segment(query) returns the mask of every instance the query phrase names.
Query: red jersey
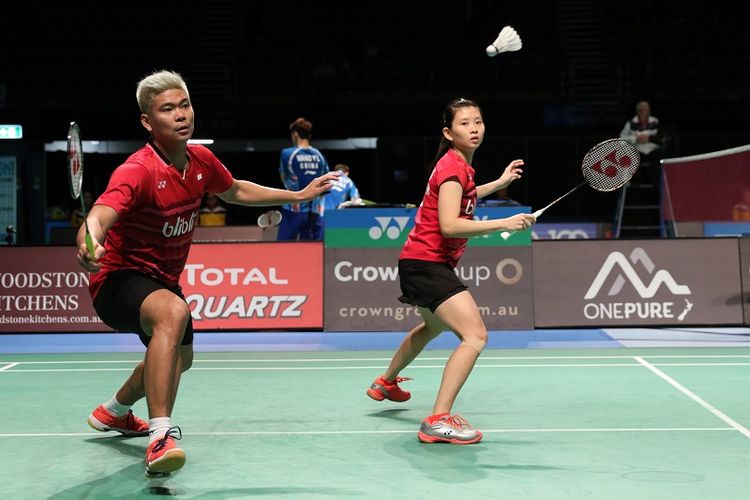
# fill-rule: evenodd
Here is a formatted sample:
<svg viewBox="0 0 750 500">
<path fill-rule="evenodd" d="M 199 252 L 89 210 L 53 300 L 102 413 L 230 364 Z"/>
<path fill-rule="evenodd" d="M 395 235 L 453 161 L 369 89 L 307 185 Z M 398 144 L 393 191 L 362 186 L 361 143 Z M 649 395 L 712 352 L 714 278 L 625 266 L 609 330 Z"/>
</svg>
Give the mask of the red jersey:
<svg viewBox="0 0 750 500">
<path fill-rule="evenodd" d="M 467 163 L 451 148 L 437 163 L 430 176 L 425 194 L 415 217 L 415 226 L 411 231 L 398 259 L 413 259 L 449 263 L 452 267 L 456 266 L 465 249 L 467 242 L 467 238 L 446 238 L 442 235 L 439 224 L 438 211 L 438 196 L 441 185 L 448 181 L 455 181 L 460 183 L 463 188 L 460 213 L 461 218 L 472 220 L 477 202 L 477 192 L 474 180 L 475 170 Z"/>
<path fill-rule="evenodd" d="M 91 274 L 89 287 L 93 299 L 110 271 L 132 269 L 154 278 L 171 287 L 177 285 L 186 262 L 203 195 L 207 192 L 221 193 L 229 189 L 233 181 L 232 175 L 210 150 L 201 145 L 188 145 L 186 171 L 178 171 L 154 145 L 149 143 L 134 153 L 113 172 L 106 190 L 94 204 L 112 207 L 118 214 L 118 220 L 108 232 L 104 246 L 107 253 L 100 259 L 101 271 Z"/>
</svg>

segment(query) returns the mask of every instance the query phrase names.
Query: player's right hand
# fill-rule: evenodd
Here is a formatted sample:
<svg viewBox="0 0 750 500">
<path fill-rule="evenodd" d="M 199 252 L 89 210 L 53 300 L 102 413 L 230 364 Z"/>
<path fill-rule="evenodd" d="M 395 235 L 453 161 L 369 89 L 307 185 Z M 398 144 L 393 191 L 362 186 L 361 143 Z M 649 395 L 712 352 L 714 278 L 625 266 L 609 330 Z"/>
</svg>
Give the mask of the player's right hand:
<svg viewBox="0 0 750 500">
<path fill-rule="evenodd" d="M 91 256 L 86 245 L 85 241 L 78 246 L 76 257 L 80 266 L 88 272 L 97 273 L 101 268 L 100 259 L 106 252 L 102 244 L 101 246 L 95 238 L 93 242 L 95 255 Z"/>
<path fill-rule="evenodd" d="M 526 229 L 530 227 L 537 221 L 533 214 L 521 213 L 522 214 L 517 214 L 507 218 L 505 230 L 512 231 L 521 231 Z"/>
</svg>

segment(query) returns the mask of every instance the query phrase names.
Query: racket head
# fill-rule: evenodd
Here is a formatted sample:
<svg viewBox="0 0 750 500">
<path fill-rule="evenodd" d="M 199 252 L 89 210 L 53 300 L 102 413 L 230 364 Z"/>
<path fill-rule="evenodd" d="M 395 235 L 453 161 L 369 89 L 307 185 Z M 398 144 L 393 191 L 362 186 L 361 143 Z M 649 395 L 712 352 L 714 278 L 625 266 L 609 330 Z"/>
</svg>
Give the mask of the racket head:
<svg viewBox="0 0 750 500">
<path fill-rule="evenodd" d="M 633 144 L 626 140 L 617 138 L 604 141 L 591 148 L 585 156 L 581 166 L 583 175 L 588 184 L 595 190 L 607 192 L 621 188 L 633 177 L 640 165 L 640 154 Z"/>
<path fill-rule="evenodd" d="M 74 121 L 70 123 L 67 140 L 68 177 L 69 181 L 70 193 L 73 199 L 78 199 L 81 193 L 83 178 L 83 150 L 79 127 L 77 123 Z"/>
<path fill-rule="evenodd" d="M 281 212 L 277 210 L 273 210 L 262 213 L 258 218 L 257 221 L 258 226 L 264 229 L 277 226 L 281 223 L 282 216 Z"/>
</svg>

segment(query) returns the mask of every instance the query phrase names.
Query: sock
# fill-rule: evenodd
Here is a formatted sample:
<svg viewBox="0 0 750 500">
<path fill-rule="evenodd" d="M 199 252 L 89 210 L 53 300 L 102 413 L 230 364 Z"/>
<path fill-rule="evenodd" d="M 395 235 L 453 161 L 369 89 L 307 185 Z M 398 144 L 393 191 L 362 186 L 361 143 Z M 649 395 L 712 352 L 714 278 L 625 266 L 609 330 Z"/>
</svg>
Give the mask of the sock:
<svg viewBox="0 0 750 500">
<path fill-rule="evenodd" d="M 150 443 L 151 443 L 163 437 L 166 433 L 172 426 L 170 417 L 158 417 L 154 418 L 149 418 L 149 431 Z"/>
<path fill-rule="evenodd" d="M 112 415 L 116 417 L 121 417 L 127 414 L 129 409 L 130 409 L 131 405 L 125 405 L 118 402 L 115 395 L 110 400 L 103 405 L 106 410 Z"/>
</svg>

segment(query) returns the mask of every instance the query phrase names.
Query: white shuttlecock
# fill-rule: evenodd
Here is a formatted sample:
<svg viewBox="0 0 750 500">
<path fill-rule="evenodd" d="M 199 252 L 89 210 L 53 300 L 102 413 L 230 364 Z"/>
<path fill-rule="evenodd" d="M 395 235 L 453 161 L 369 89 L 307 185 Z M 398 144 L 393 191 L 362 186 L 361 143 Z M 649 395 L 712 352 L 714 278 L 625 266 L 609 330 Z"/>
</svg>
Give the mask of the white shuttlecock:
<svg viewBox="0 0 750 500">
<path fill-rule="evenodd" d="M 492 57 L 502 52 L 517 51 L 522 48 L 522 41 L 515 29 L 510 26 L 505 26 L 501 31 L 495 41 L 485 49 L 488 56 Z"/>
</svg>

